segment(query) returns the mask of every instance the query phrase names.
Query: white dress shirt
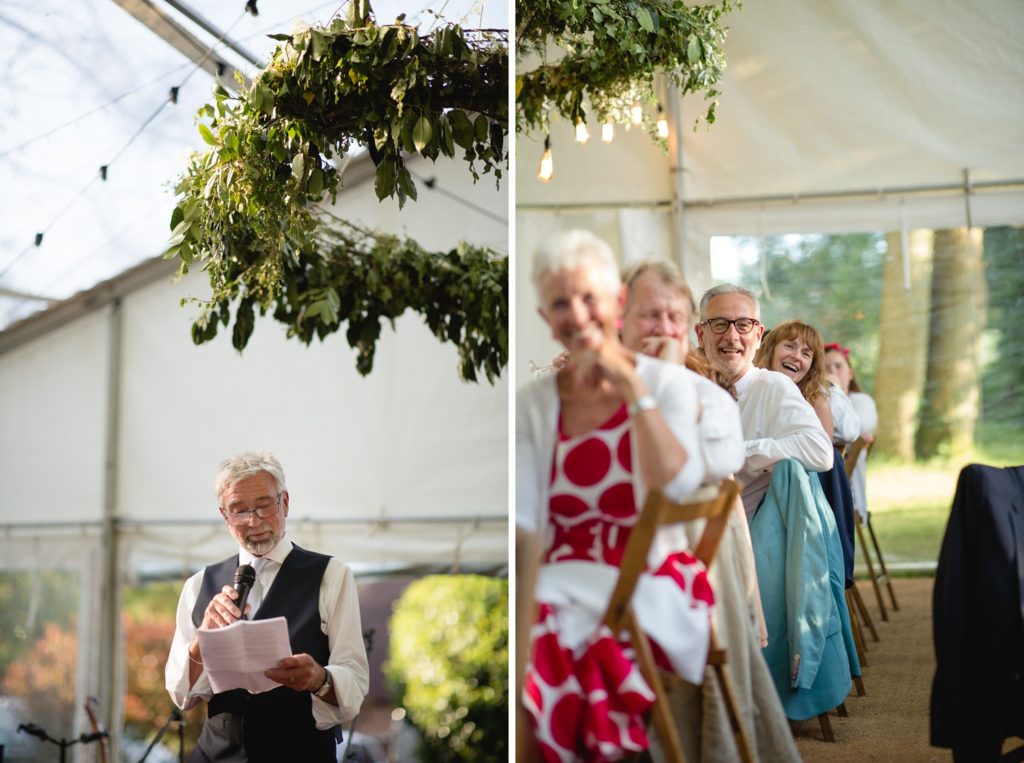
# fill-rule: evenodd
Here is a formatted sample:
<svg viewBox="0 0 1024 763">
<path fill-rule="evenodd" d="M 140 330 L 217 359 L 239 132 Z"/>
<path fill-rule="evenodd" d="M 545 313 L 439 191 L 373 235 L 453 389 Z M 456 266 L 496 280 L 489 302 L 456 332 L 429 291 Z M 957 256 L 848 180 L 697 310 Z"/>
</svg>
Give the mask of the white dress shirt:
<svg viewBox="0 0 1024 763">
<path fill-rule="evenodd" d="M 368 666 L 362 634 L 358 595 L 353 574 L 348 566 L 333 557 L 328 562 L 320 587 L 319 606 L 322 632 L 329 637 L 329 664 L 323 667 L 330 671 L 338 707 L 312 696 L 312 712 L 318 729 L 325 730 L 356 717 L 368 689 Z M 189 689 L 189 660 L 188 647 L 197 632 L 192 620 L 192 613 L 200 591 L 204 570 L 200 570 L 186 581 L 179 600 L 176 618 L 176 628 L 165 672 L 166 687 L 176 705 L 182 709 L 188 709 L 210 698 L 213 694 L 206 671 L 201 672 L 193 686 Z M 269 591 L 284 561 L 293 548 L 291 541 L 283 538 L 274 549 L 264 556 L 258 575 L 264 598 Z M 239 564 L 252 564 L 255 557 L 243 548 L 239 548 Z"/>
<path fill-rule="evenodd" d="M 860 436 L 861 428 L 859 417 L 850 398 L 836 385 L 829 383 L 827 387 L 834 428 L 833 441 L 841 447 L 853 442 Z"/>
<path fill-rule="evenodd" d="M 745 448 L 738 404 L 729 393 L 708 378 L 686 369 L 695 386 L 700 406 L 698 433 L 705 469 L 705 485 L 716 485 L 723 479 L 740 471 L 744 464 Z"/>
<path fill-rule="evenodd" d="M 751 516 L 770 484 L 772 465 L 784 459 L 792 458 L 809 470 L 819 472 L 832 469 L 834 454 L 833 447 L 813 407 L 805 400 L 796 384 L 788 377 L 780 373 L 751 366 L 745 374 L 735 383 L 745 444 L 746 460 L 742 471 L 738 476 L 744 486 L 742 498 L 747 516 Z"/>
</svg>

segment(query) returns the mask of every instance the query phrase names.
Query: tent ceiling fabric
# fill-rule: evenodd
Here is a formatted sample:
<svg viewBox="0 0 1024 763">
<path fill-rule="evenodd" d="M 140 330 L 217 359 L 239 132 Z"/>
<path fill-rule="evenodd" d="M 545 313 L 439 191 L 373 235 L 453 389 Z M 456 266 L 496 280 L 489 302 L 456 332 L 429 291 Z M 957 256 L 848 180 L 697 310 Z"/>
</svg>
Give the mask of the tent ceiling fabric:
<svg viewBox="0 0 1024 763">
<path fill-rule="evenodd" d="M 728 17 L 727 67 L 716 124 L 692 129 L 705 104 L 689 97 L 682 106 L 683 162 L 682 185 L 687 227 L 696 226 L 703 233 L 815 232 L 832 229 L 829 221 L 842 217 L 847 230 L 898 230 L 901 204 L 908 225 L 951 227 L 965 224 L 966 210 L 962 194 L 950 191 L 938 205 L 932 197 L 896 193 L 883 199 L 839 198 L 810 203 L 809 194 L 963 184 L 966 168 L 972 184 L 1015 181 L 1016 187 L 993 192 L 978 187 L 971 197 L 973 225 L 1024 223 L 1024 7 L 1016 0 L 985 0 L 968 4 L 944 0 L 866 0 L 855 3 L 830 3 L 811 0 L 748 2 Z M 605 146 L 594 139 L 584 147 L 574 143 L 570 126 L 563 122 L 554 128 L 555 179 L 545 186 L 535 180 L 541 149 L 535 135 L 520 141 L 518 202 L 528 208 L 670 203 L 673 174 L 669 159 L 634 133 Z M 755 205 L 730 206 L 730 198 L 785 197 L 762 214 Z M 610 170 L 625 161 L 631 166 L 630 182 L 612 182 Z M 720 212 L 714 228 L 700 217 L 708 210 Z"/>
</svg>

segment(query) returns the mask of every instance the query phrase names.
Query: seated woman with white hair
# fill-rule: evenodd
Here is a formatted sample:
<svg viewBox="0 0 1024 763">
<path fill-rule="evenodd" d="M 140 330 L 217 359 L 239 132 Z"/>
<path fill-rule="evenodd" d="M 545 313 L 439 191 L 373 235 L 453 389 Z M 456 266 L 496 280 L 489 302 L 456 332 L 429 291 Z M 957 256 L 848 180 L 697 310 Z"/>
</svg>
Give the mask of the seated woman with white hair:
<svg viewBox="0 0 1024 763">
<path fill-rule="evenodd" d="M 627 636 L 610 633 L 600 625 L 630 534 L 648 491 L 656 488 L 674 500 L 684 500 L 701 484 L 705 474 L 697 434 L 698 403 L 693 385 L 683 368 L 632 352 L 622 345 L 616 333 L 625 296 L 614 257 L 607 244 L 586 231 L 572 231 L 554 235 L 534 258 L 532 277 L 539 299 L 541 316 L 571 356 L 557 373 L 538 378 L 518 392 L 516 408 L 517 565 L 522 593 L 533 591 L 537 606 L 530 632 L 527 663 L 521 700 L 530 716 L 539 752 L 546 760 L 612 759 L 645 749 L 648 743 L 643 716 L 655 696 L 632 661 Z M 712 594 L 703 565 L 688 552 L 684 529 L 672 527 L 661 530 L 632 600 L 641 627 L 649 636 L 658 662 L 695 684 L 701 682 L 707 655 Z M 539 556 L 536 585 L 527 571 Z"/>
</svg>

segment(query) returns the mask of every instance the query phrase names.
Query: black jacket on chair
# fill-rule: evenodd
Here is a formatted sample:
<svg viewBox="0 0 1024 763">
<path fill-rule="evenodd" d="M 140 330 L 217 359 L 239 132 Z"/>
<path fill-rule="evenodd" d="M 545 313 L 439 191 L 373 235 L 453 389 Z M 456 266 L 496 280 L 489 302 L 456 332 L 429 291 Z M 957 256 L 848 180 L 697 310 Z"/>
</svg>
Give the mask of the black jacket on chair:
<svg viewBox="0 0 1024 763">
<path fill-rule="evenodd" d="M 998 760 L 1004 738 L 1024 734 L 1024 467 L 998 468 L 970 464 L 961 471 L 940 554 L 933 595 L 933 635 L 937 664 L 931 695 L 931 745 L 954 748 L 954 760 Z"/>
</svg>

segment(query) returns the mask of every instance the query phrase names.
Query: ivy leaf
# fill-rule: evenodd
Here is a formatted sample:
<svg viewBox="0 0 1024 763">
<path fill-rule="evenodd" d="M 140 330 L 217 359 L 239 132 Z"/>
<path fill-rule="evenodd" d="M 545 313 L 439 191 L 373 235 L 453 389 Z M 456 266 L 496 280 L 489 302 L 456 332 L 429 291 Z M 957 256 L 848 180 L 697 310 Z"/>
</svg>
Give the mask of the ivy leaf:
<svg viewBox="0 0 1024 763">
<path fill-rule="evenodd" d="M 324 34 L 319 31 L 315 29 L 311 31 L 312 49 L 312 56 L 314 61 L 320 61 L 325 51 L 330 45 L 330 40 L 324 36 Z"/>
<path fill-rule="evenodd" d="M 311 171 L 307 187 L 308 193 L 315 198 L 319 197 L 323 189 L 324 183 L 324 176 L 322 170 L 318 167 L 314 167 Z"/>
<path fill-rule="evenodd" d="M 291 167 L 291 175 L 293 178 L 300 179 L 303 177 L 305 165 L 305 155 L 301 153 L 296 153 L 292 160 Z"/>
<path fill-rule="evenodd" d="M 398 174 L 398 181 L 400 189 L 404 192 L 404 194 L 415 201 L 417 198 L 417 189 L 415 184 L 408 169 L 403 166 Z"/>
<path fill-rule="evenodd" d="M 232 344 L 235 349 L 241 352 L 246 346 L 255 326 L 255 319 L 252 298 L 246 297 L 241 300 L 235 314 L 235 323 L 232 336 Z M 216 333 L 216 323 L 211 321 L 214 331 Z"/>
<path fill-rule="evenodd" d="M 204 142 L 212 146 L 217 146 L 218 143 L 217 139 L 207 125 L 203 123 L 199 123 L 198 130 Z"/>
<path fill-rule="evenodd" d="M 700 60 L 701 45 L 698 37 L 692 35 L 687 47 L 687 57 L 688 63 L 692 65 L 698 63 Z"/>
<path fill-rule="evenodd" d="M 393 158 L 386 158 L 381 161 L 377 168 L 375 178 L 375 192 L 379 200 L 383 201 L 383 199 L 394 194 L 396 181 L 395 164 Z"/>
<path fill-rule="evenodd" d="M 488 120 L 486 116 L 482 114 L 478 114 L 474 122 L 475 137 L 477 142 L 485 142 L 488 137 Z"/>
<path fill-rule="evenodd" d="M 414 126 L 412 133 L 412 139 L 416 151 L 421 152 L 430 143 L 433 133 L 429 119 L 425 116 L 421 116 Z"/>
<path fill-rule="evenodd" d="M 464 111 L 460 109 L 453 109 L 448 115 L 452 125 L 454 141 L 462 148 L 471 148 L 473 144 L 474 128 L 468 117 Z"/>
<path fill-rule="evenodd" d="M 635 16 L 639 24 L 647 33 L 654 33 L 654 22 L 650 10 L 643 6 L 638 6 L 635 12 Z"/>
</svg>

